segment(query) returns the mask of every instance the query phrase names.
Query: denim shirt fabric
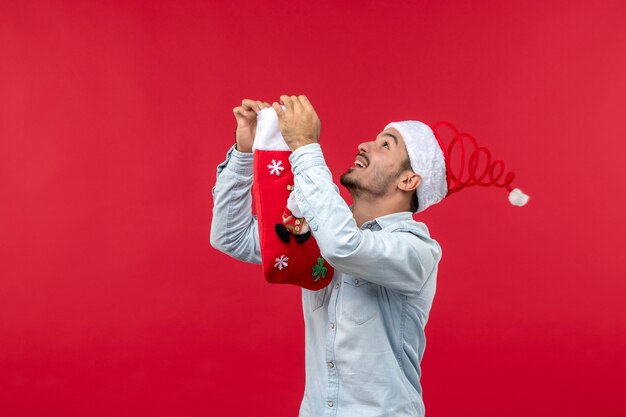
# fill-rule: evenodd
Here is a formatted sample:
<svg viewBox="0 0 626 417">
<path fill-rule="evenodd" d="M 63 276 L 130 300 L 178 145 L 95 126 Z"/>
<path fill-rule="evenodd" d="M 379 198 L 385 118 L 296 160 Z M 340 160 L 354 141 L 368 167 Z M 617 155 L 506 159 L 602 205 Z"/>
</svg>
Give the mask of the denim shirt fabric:
<svg viewBox="0 0 626 417">
<path fill-rule="evenodd" d="M 309 224 L 323 256 L 336 269 L 331 284 L 318 292 L 302 289 L 302 301 L 305 329 L 306 386 L 299 417 L 387 417 L 421 416 L 425 413 L 420 382 L 420 366 L 425 346 L 424 330 L 435 293 L 438 262 L 441 258 L 441 249 L 424 224 L 414 221 L 410 212 L 399 212 L 376 218 L 358 227 L 350 209 L 337 191 L 318 144 L 310 144 L 297 149 L 290 156 L 298 205 Z M 257 219 L 251 214 L 252 156 L 230 148 L 226 161 L 218 166 L 217 182 L 213 189 L 214 205 L 210 244 L 241 261 L 261 263 Z"/>
</svg>

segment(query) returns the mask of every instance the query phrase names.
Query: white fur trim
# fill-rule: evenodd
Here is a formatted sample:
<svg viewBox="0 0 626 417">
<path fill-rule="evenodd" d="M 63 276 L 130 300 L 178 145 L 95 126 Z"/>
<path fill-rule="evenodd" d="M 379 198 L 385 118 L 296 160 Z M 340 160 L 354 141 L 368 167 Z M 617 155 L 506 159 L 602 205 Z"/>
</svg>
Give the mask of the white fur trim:
<svg viewBox="0 0 626 417">
<path fill-rule="evenodd" d="M 522 192 L 522 190 L 515 188 L 510 192 L 509 197 L 508 197 L 511 204 L 517 206 L 524 206 L 528 202 L 530 197 Z"/>
<path fill-rule="evenodd" d="M 400 121 L 389 123 L 384 129 L 395 128 L 401 134 L 406 146 L 412 168 L 414 172 L 421 176 L 422 181 L 416 192 L 418 197 L 419 203 L 418 212 L 421 212 L 431 205 L 439 202 L 446 196 L 447 192 L 446 169 L 444 155 L 432 130 L 428 125 L 418 121 Z"/>
<path fill-rule="evenodd" d="M 290 149 L 286 143 L 280 132 L 279 126 L 278 117 L 274 108 L 273 107 L 261 109 L 257 114 L 257 123 L 255 137 L 252 150 L 290 151 Z M 282 106 L 284 110 L 287 107 Z"/>
</svg>

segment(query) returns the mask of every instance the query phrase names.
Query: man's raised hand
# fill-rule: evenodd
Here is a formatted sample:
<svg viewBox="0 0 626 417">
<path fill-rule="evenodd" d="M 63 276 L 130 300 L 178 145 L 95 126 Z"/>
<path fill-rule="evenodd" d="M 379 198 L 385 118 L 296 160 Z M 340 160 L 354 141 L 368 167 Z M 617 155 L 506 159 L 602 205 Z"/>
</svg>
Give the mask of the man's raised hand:
<svg viewBox="0 0 626 417">
<path fill-rule="evenodd" d="M 281 95 L 280 102 L 287 108 L 283 110 L 281 105 L 275 101 L 272 105 L 278 116 L 281 133 L 287 144 L 290 148 L 293 151 L 302 146 L 312 143 L 317 143 L 319 139 L 321 127 L 321 122 L 308 98 L 305 95 L 295 96 Z"/>
<path fill-rule="evenodd" d="M 262 108 L 268 108 L 270 107 L 269 103 L 256 100 L 247 99 L 243 99 L 241 105 L 232 109 L 237 122 L 236 136 L 237 150 L 243 152 L 252 152 L 252 147 L 256 130 L 257 114 Z"/>
</svg>

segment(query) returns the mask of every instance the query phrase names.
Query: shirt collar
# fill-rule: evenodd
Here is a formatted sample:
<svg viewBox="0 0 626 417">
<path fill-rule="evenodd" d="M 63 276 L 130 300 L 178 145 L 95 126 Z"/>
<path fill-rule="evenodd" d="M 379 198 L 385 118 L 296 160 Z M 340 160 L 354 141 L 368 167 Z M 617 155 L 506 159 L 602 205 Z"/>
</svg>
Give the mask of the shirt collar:
<svg viewBox="0 0 626 417">
<path fill-rule="evenodd" d="M 372 224 L 377 223 L 380 228 L 383 229 L 386 227 L 402 221 L 413 220 L 412 213 L 408 211 L 399 212 L 386 215 L 378 217 L 373 220 L 368 221 L 363 224 L 362 227 L 367 227 L 368 224 Z"/>
</svg>

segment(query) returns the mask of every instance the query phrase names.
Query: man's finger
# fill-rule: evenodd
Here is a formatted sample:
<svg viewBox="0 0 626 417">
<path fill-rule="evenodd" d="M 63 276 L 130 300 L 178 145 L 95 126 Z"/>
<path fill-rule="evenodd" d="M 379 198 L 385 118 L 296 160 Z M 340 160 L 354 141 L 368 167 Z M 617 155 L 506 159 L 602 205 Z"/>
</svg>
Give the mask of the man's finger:
<svg viewBox="0 0 626 417">
<path fill-rule="evenodd" d="M 279 103 L 275 102 L 273 102 L 271 107 L 276 111 L 278 119 L 281 120 L 284 115 L 284 112 L 281 105 Z"/>
<path fill-rule="evenodd" d="M 294 95 L 289 98 L 292 100 L 293 106 L 294 111 L 299 112 L 301 112 L 303 108 L 302 109 L 302 105 L 299 100 L 297 96 Z"/>
<path fill-rule="evenodd" d="M 259 111 L 265 107 L 263 102 L 262 102 L 258 100 L 256 102 L 257 108 L 258 106 Z"/>
<path fill-rule="evenodd" d="M 298 98 L 300 102 L 303 106 L 305 108 L 312 108 L 313 106 L 305 95 L 299 95 Z"/>
<path fill-rule="evenodd" d="M 253 110 L 257 111 L 260 110 L 255 100 L 248 99 L 244 99 L 243 101 L 242 99 L 242 107 L 246 110 Z"/>
<path fill-rule="evenodd" d="M 281 95 L 280 97 L 280 101 L 284 104 L 286 108 L 286 112 L 292 112 L 293 110 L 293 103 L 291 99 L 288 95 Z"/>
</svg>

